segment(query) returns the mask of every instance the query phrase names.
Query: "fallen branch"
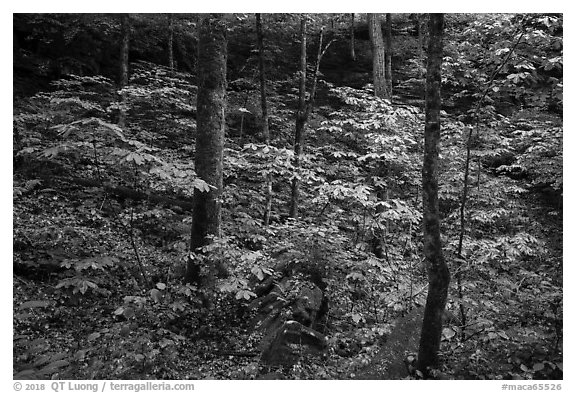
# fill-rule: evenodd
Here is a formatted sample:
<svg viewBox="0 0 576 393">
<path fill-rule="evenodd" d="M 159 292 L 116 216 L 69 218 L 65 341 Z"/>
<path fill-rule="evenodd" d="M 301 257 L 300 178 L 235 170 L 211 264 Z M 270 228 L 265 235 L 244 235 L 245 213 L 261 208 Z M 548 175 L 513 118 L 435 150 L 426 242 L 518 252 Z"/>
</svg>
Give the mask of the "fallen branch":
<svg viewBox="0 0 576 393">
<path fill-rule="evenodd" d="M 102 188 L 107 194 L 114 195 L 123 199 L 131 199 L 137 201 L 145 200 L 157 204 L 177 206 L 186 211 L 192 211 L 193 204 L 191 200 L 187 200 L 172 198 L 167 196 L 159 195 L 148 192 L 139 191 L 128 187 L 115 185 L 111 183 L 103 183 L 96 179 L 73 178 L 69 179 L 74 183 L 82 186 Z"/>
</svg>

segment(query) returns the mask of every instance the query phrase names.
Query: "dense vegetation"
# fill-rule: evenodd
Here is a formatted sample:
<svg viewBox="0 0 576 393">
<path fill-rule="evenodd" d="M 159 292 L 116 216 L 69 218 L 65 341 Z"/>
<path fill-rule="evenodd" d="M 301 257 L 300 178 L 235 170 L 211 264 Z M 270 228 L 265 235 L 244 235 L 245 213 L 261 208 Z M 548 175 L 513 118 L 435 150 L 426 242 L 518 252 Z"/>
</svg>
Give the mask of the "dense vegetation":
<svg viewBox="0 0 576 393">
<path fill-rule="evenodd" d="M 372 82 L 372 55 L 366 15 L 355 14 L 354 36 L 350 36 L 351 14 L 308 14 L 308 86 L 318 86 L 311 99 L 302 152 L 296 161 L 293 143 L 299 100 L 301 14 L 263 14 L 262 18 L 269 138 L 263 130 L 255 15 L 226 15 L 228 48 L 221 234 L 196 253 L 190 250 L 191 218 L 195 193 L 209 192 L 211 185 L 199 178 L 194 167 L 198 81 L 198 15 L 130 14 L 129 82 L 121 83 L 121 16 L 93 14 L 14 14 L 13 219 L 13 365 L 15 378 L 108 379 L 283 379 L 422 378 L 414 367 L 428 283 L 423 263 L 422 210 L 422 165 L 424 146 L 424 91 L 427 32 L 426 15 L 391 14 L 392 98 L 375 97 Z M 561 379 L 563 375 L 562 210 L 562 105 L 563 57 L 562 15 L 450 14 L 445 19 L 439 173 L 439 207 L 444 255 L 452 276 L 444 320 L 439 367 L 430 377 L 454 379 Z M 183 280 L 190 257 L 194 259 L 202 282 Z M 299 214 L 289 215 L 294 179 L 299 183 Z M 269 183 L 272 191 L 269 224 L 265 226 Z M 285 334 L 278 333 L 293 319 L 299 328 Z"/>
</svg>

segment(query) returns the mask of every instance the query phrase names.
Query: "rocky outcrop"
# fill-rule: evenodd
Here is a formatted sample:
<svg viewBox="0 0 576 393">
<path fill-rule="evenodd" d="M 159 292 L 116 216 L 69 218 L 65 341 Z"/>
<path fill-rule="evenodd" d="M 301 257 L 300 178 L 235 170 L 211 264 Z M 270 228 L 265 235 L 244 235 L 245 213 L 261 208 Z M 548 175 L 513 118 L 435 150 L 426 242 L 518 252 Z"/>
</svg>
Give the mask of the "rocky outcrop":
<svg viewBox="0 0 576 393">
<path fill-rule="evenodd" d="M 314 354 L 322 352 L 327 346 L 327 342 L 326 337 L 313 329 L 309 328 L 294 320 L 288 320 L 272 333 L 272 340 L 267 344 L 262 352 L 260 361 L 262 365 L 271 366 L 291 366 L 296 363 L 299 357 L 304 353 Z"/>
<path fill-rule="evenodd" d="M 294 364 L 300 355 L 305 353 L 314 354 L 320 353 L 327 347 L 327 340 L 321 332 L 328 305 L 326 297 L 323 291 L 325 287 L 319 273 L 302 263 L 294 263 L 284 260 L 280 260 L 274 270 L 274 274 L 266 277 L 253 285 L 255 293 L 259 296 L 251 303 L 251 307 L 257 311 L 253 324 L 255 330 L 264 332 L 264 337 L 260 345 L 262 353 L 260 363 L 265 366 L 290 366 Z"/>
</svg>

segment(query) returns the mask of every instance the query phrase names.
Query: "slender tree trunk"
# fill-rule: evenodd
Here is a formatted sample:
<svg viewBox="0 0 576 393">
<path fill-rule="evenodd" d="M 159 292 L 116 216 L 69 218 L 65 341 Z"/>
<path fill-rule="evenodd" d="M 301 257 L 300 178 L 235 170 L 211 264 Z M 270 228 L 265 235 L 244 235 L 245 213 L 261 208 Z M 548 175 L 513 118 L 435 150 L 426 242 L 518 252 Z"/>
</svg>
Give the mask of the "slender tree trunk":
<svg viewBox="0 0 576 393">
<path fill-rule="evenodd" d="M 418 56 L 420 68 L 419 75 L 421 78 L 425 74 L 423 73 L 424 67 L 424 37 L 423 28 L 424 20 L 423 22 L 424 14 L 416 14 L 416 20 L 418 35 Z"/>
<path fill-rule="evenodd" d="M 195 169 L 198 177 L 210 185 L 211 189 L 207 191 L 195 189 L 194 194 L 190 249 L 195 252 L 200 248 L 210 243 L 210 236 L 219 237 L 221 229 L 221 212 L 220 199 L 223 188 L 223 154 L 225 123 L 226 85 L 226 63 L 227 51 L 226 27 L 222 14 L 204 14 L 199 21 L 198 34 L 198 56 L 197 73 L 198 77 L 196 153 L 194 157 Z M 197 262 L 191 258 L 188 262 L 186 276 L 187 282 L 201 283 L 200 274 L 200 268 Z"/>
<path fill-rule="evenodd" d="M 465 260 L 462 254 L 463 248 L 463 242 L 466 230 L 466 223 L 465 214 L 468 197 L 469 185 L 470 168 L 472 157 L 472 148 L 471 144 L 473 132 L 479 133 L 480 121 L 480 109 L 483 101 L 491 91 L 495 77 L 507 64 L 513 54 L 525 35 L 525 32 L 520 26 L 515 34 L 519 34 L 514 44 L 508 53 L 506 57 L 492 73 L 488 81 L 485 86 L 484 91 L 477 103 L 474 109 L 474 127 L 469 128 L 466 146 L 466 156 L 464 169 L 463 188 L 460 206 L 460 230 L 457 251 L 456 265 L 457 269 L 455 274 L 459 300 L 460 317 L 462 326 L 466 325 L 467 318 L 463 300 L 462 269 L 462 262 Z M 480 187 L 480 164 L 479 162 L 478 179 L 478 187 Z M 466 338 L 462 329 L 462 339 Z"/>
<path fill-rule="evenodd" d="M 300 37 L 301 41 L 300 54 L 300 72 L 299 93 L 298 110 L 297 108 L 294 148 L 295 157 L 294 162 L 295 171 L 298 171 L 300 164 L 300 157 L 303 151 L 304 135 L 304 131 L 306 120 L 306 72 L 307 62 L 306 49 L 307 45 L 306 40 L 306 17 L 301 18 L 301 28 Z M 289 216 L 292 218 L 298 218 L 299 196 L 300 192 L 298 179 L 295 172 L 292 183 Z"/>
<path fill-rule="evenodd" d="M 426 375 L 429 367 L 438 367 L 438 353 L 441 341 L 442 323 L 442 317 L 446 303 L 450 274 L 443 255 L 440 234 L 440 224 L 438 204 L 438 163 L 440 136 L 441 82 L 441 67 L 443 47 L 443 14 L 430 14 L 429 28 L 430 38 L 428 48 L 426 96 L 425 147 L 422 174 L 423 202 L 423 217 L 424 251 L 429 283 L 419 348 L 418 363 L 418 369 Z"/>
<path fill-rule="evenodd" d="M 380 18 L 380 14 L 368 14 L 368 24 L 373 60 L 373 76 L 374 92 L 375 96 L 382 98 L 390 98 L 387 88 L 385 69 L 385 50 Z"/>
<path fill-rule="evenodd" d="M 119 86 L 121 90 L 129 84 L 129 55 L 130 33 L 130 27 L 129 14 L 121 14 L 121 42 L 120 65 L 120 79 Z M 126 103 L 126 96 L 123 92 L 121 95 L 121 108 L 119 114 L 118 125 L 122 127 L 126 126 L 126 111 L 125 107 Z"/>
<path fill-rule="evenodd" d="M 264 52 L 263 35 L 261 18 L 261 14 L 257 12 L 256 17 L 257 40 L 259 55 L 258 59 L 259 61 L 260 85 L 261 100 L 262 120 L 262 130 L 264 138 L 267 144 L 271 143 L 270 142 L 270 136 L 268 120 L 268 114 L 266 92 L 266 80 L 264 62 Z"/>
<path fill-rule="evenodd" d="M 266 80 L 264 62 L 264 52 L 263 35 L 261 17 L 261 13 L 256 13 L 256 23 L 259 67 L 262 119 L 262 131 L 266 144 L 269 145 L 271 141 L 269 127 L 266 93 Z M 265 226 L 269 225 L 271 212 L 273 194 L 272 191 L 272 176 L 270 173 L 266 178 L 266 201 L 263 222 Z"/>
<path fill-rule="evenodd" d="M 351 13 L 351 18 L 350 39 L 350 51 L 351 57 L 353 61 L 356 61 L 355 42 L 355 13 Z"/>
<path fill-rule="evenodd" d="M 387 93 L 391 98 L 393 93 L 392 80 L 392 20 L 390 13 L 386 13 L 386 27 L 385 44 L 386 48 L 385 55 L 385 77 L 387 85 Z"/>
<path fill-rule="evenodd" d="M 168 39 L 168 66 L 171 71 L 174 71 L 174 64 L 173 43 L 173 35 L 174 37 L 173 29 L 174 31 L 173 24 L 173 14 L 169 13 L 171 14 L 168 14 L 168 28 L 169 32 Z"/>
<path fill-rule="evenodd" d="M 299 102 L 296 120 L 295 143 L 294 142 L 295 161 L 294 159 L 295 172 L 297 172 L 300 165 L 300 157 L 303 150 L 305 125 L 313 109 L 321 60 L 328 49 L 334 41 L 334 38 L 323 47 L 324 28 L 322 28 L 320 33 L 316 63 L 312 79 L 312 85 L 308 101 L 306 101 L 306 69 L 307 65 L 306 52 L 306 21 L 304 17 L 301 22 L 301 37 L 300 78 Z M 292 191 L 289 217 L 294 218 L 298 218 L 299 188 L 299 181 L 295 176 L 292 183 Z"/>
</svg>

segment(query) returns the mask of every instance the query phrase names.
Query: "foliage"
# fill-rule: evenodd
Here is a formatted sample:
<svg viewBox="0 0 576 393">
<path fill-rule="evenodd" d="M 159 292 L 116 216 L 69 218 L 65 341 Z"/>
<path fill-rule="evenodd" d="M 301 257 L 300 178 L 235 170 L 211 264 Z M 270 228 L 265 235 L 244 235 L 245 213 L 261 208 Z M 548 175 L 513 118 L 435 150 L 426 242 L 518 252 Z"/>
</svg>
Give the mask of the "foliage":
<svg viewBox="0 0 576 393">
<path fill-rule="evenodd" d="M 194 78 L 195 15 L 174 15 L 176 70 L 164 67 L 167 16 L 131 14 L 133 38 L 130 84 L 118 92 L 104 58 L 116 45 L 119 19 L 111 15 L 46 15 L 15 15 L 18 26 L 32 26 L 19 52 L 28 60 L 35 58 L 44 78 L 55 68 L 41 58 L 63 38 L 68 46 L 50 56 L 61 59 L 66 52 L 81 63 L 50 78 L 54 83 L 14 102 L 13 248 L 14 252 L 14 378 L 133 379 L 257 378 L 262 372 L 257 359 L 267 330 L 292 317 L 303 290 L 318 287 L 326 301 L 326 311 L 315 327 L 329 338 L 324 357 L 300 355 L 294 367 L 277 371 L 284 378 L 352 378 L 375 359 L 401 317 L 424 304 L 427 286 L 421 258 L 421 183 L 423 112 L 413 98 L 421 96 L 417 39 L 408 15 L 394 15 L 397 94 L 391 101 L 374 98 L 370 86 L 352 88 L 321 74 L 316 108 L 308 124 L 305 154 L 295 171 L 293 147 L 297 44 L 299 14 L 264 14 L 271 135 L 271 144 L 263 144 L 259 129 L 259 92 L 255 89 L 256 71 L 253 15 L 226 15 L 230 26 L 228 110 L 222 205 L 223 234 L 198 253 L 189 253 L 190 219 L 187 208 L 195 189 L 205 192 L 212 187 L 197 177 L 193 166 L 197 86 Z M 453 276 L 460 275 L 461 289 L 454 279 L 443 331 L 441 374 L 450 378 L 499 379 L 562 379 L 562 205 L 547 199 L 562 200 L 562 121 L 555 116 L 562 104 L 562 16 L 550 15 L 456 14 L 449 16 L 444 85 L 446 112 L 442 112 L 441 164 L 439 178 L 442 239 Z M 309 21 L 314 35 L 325 25 L 339 41 L 325 66 L 348 70 L 349 15 L 320 14 Z M 462 253 L 458 256 L 464 164 L 467 145 L 472 149 Z M 511 60 L 495 78 L 479 109 L 478 125 L 468 140 L 475 107 L 490 78 L 524 32 Z M 301 181 L 301 219 L 287 219 L 289 187 L 295 177 Z M 181 281 L 189 257 L 197 260 L 206 286 L 199 288 Z M 282 287 L 268 309 L 258 310 L 262 287 L 271 282 Z M 263 226 L 266 181 L 272 178 L 273 200 L 270 226 Z M 367 44 L 358 37 L 356 72 L 363 73 Z M 81 42 L 102 40 L 93 66 Z M 119 109 L 127 110 L 126 127 L 116 125 Z M 182 204 L 157 203 L 156 195 Z M 143 197 L 112 192 L 126 188 Z M 31 46 L 42 41 L 37 53 Z"/>
<path fill-rule="evenodd" d="M 448 53 L 443 62 L 445 81 L 448 87 L 459 89 L 453 97 L 460 100 L 469 99 L 478 100 L 485 88 L 491 88 L 491 94 L 488 99 L 488 105 L 500 105 L 507 102 L 518 103 L 527 107 L 547 108 L 562 111 L 562 16 L 532 14 L 523 16 L 511 14 L 484 14 L 479 16 L 465 15 L 456 15 L 452 35 L 446 47 Z M 489 86 L 490 78 L 512 50 L 511 58 Z M 462 32 L 460 18 L 466 21 L 466 26 Z"/>
</svg>

